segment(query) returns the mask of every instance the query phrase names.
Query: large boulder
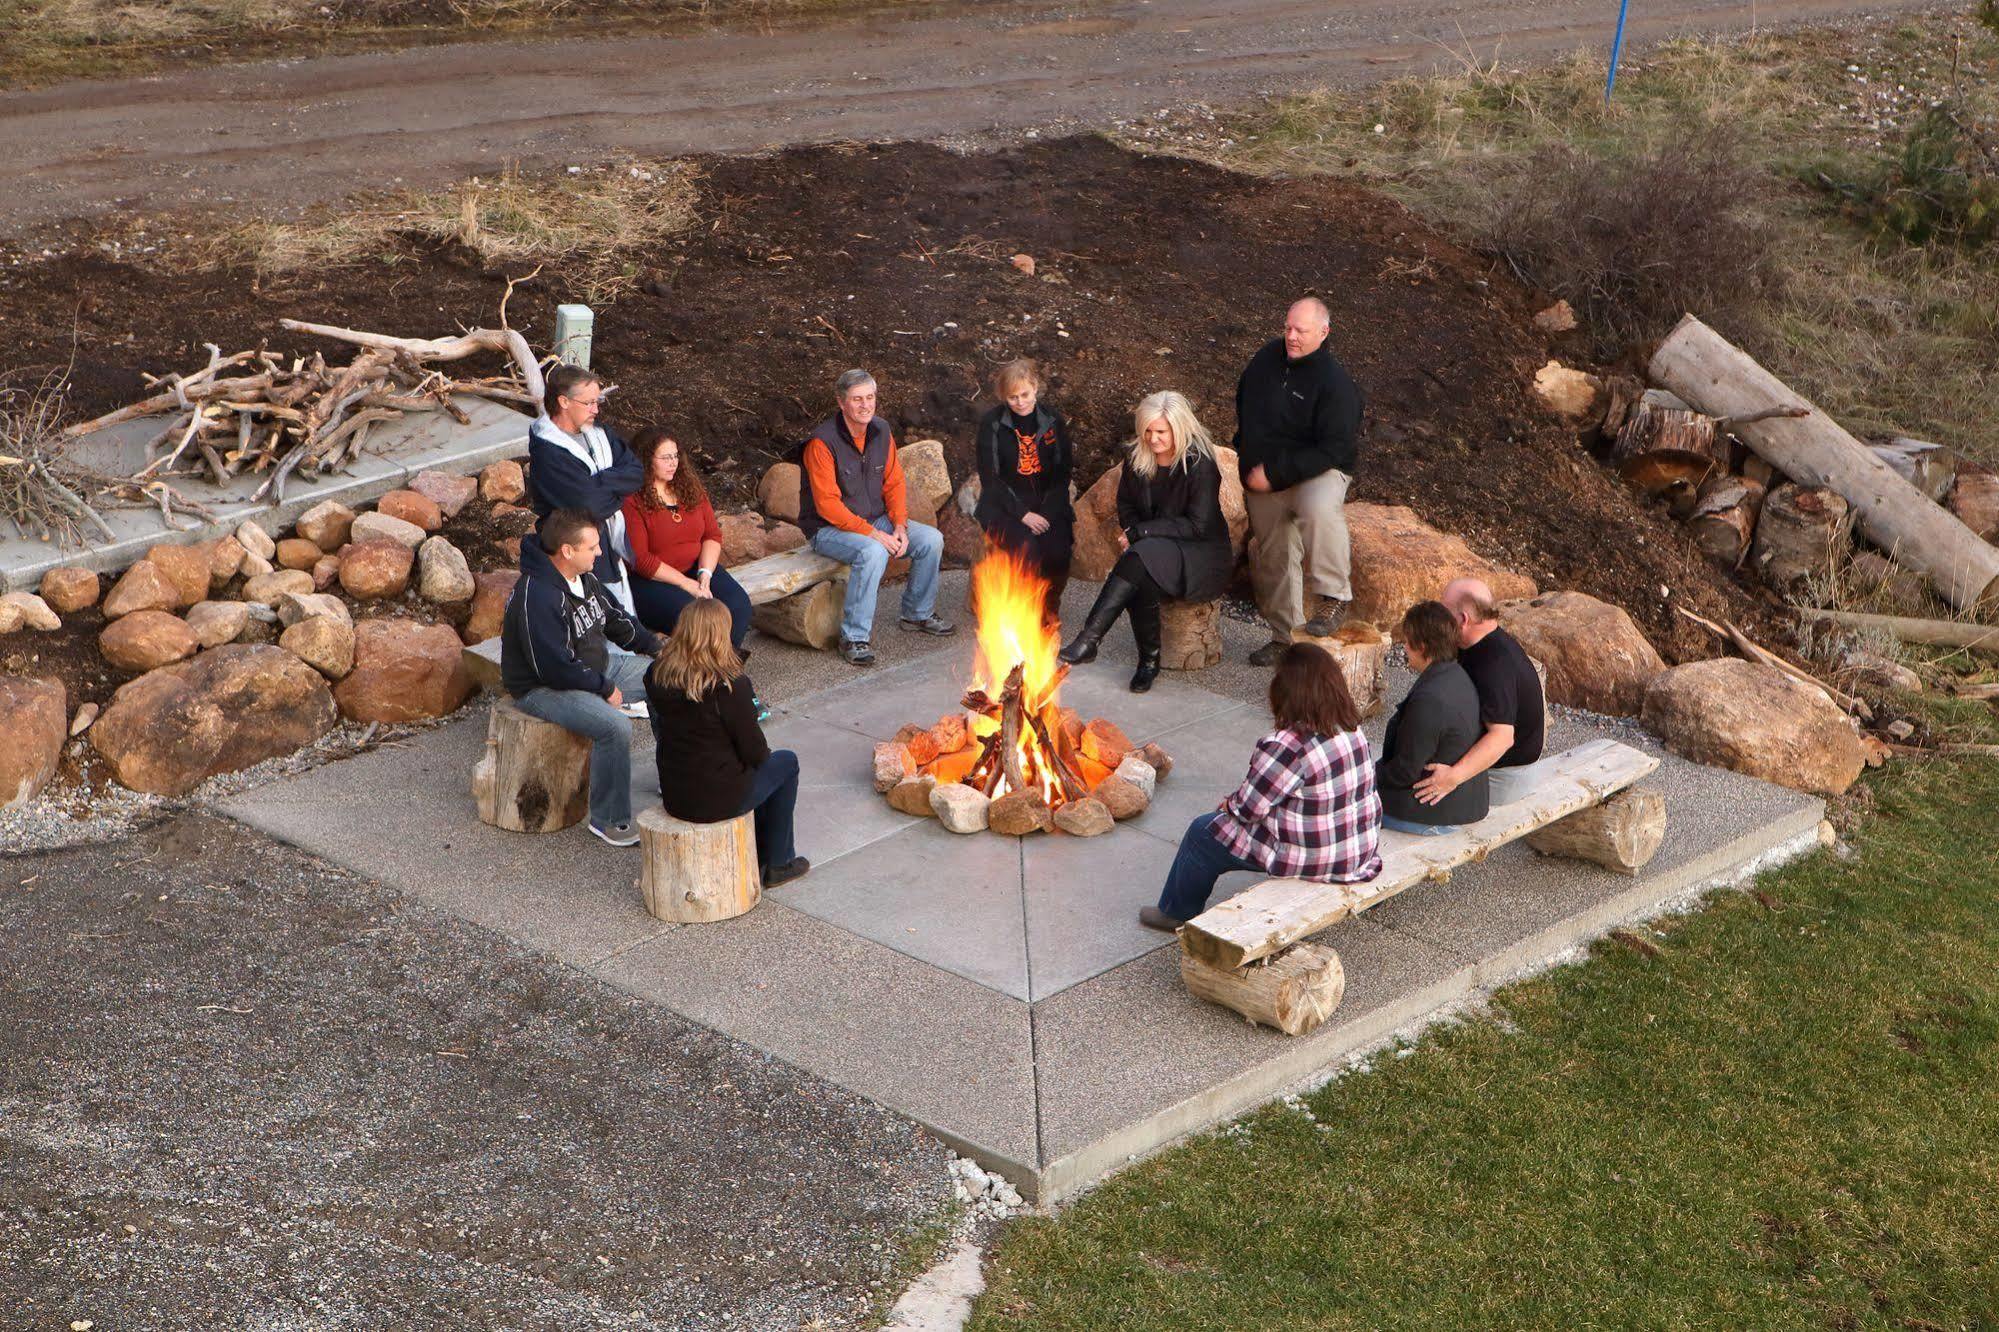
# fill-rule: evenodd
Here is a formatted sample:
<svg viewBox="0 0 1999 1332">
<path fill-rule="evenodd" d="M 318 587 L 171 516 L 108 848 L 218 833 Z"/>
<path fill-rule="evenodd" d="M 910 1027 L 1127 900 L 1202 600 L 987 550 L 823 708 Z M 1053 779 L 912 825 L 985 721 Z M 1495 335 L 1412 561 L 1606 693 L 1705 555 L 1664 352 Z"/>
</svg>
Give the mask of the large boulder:
<svg viewBox="0 0 1999 1332">
<path fill-rule="evenodd" d="M 1353 599 L 1348 616 L 1393 631 L 1411 606 L 1438 597 L 1447 583 L 1458 576 L 1484 579 L 1498 601 L 1532 598 L 1539 591 L 1531 578 L 1497 567 L 1475 554 L 1461 539 L 1431 527 L 1405 506 L 1352 503 L 1344 506 L 1351 538 Z"/>
<path fill-rule="evenodd" d="M 414 560 L 414 549 L 391 540 L 364 540 L 343 549 L 337 579 L 348 594 L 363 602 L 399 596 L 407 588 Z"/>
<path fill-rule="evenodd" d="M 324 735 L 338 720 L 333 698 L 321 676 L 291 654 L 272 646 L 232 644 L 202 654 L 196 659 L 149 672 L 121 688 L 89 732 L 90 742 L 111 764 L 118 781 L 133 789 L 165 796 L 184 795 L 209 777 L 290 753 Z"/>
<path fill-rule="evenodd" d="M 804 547 L 807 543 L 807 539 L 801 528 L 792 523 L 779 520 L 775 520 L 765 524 L 763 540 L 765 555 L 773 555 Z"/>
<path fill-rule="evenodd" d="M 329 617 L 350 625 L 354 622 L 347 606 L 339 597 L 326 593 L 310 592 L 306 593 L 288 593 L 279 599 L 276 608 L 278 624 L 287 628 L 304 620 L 322 616 Z"/>
<path fill-rule="evenodd" d="M 399 544 L 414 552 L 422 543 L 428 534 L 421 526 L 384 512 L 369 512 L 357 516 L 350 528 L 350 542 L 356 544 L 380 540 Z"/>
<path fill-rule="evenodd" d="M 457 634 L 448 625 L 427 625 L 397 617 L 366 621 L 355 629 L 354 668 L 340 683 L 334 694 L 342 713 L 354 721 L 405 722 L 445 716 L 460 707 L 473 688 L 463 662 L 463 650 Z"/>
<path fill-rule="evenodd" d="M 1668 669 L 1655 676 L 1645 692 L 1641 721 L 1675 753 L 1694 761 L 1721 766 L 1799 790 L 1836 795 L 1846 790 L 1864 767 L 1865 755 L 1860 739 L 1844 713 L 1824 695 L 1772 667 L 1735 657 L 1697 662 Z"/>
<path fill-rule="evenodd" d="M 323 551 L 336 551 L 351 540 L 351 529 L 356 516 L 355 511 L 346 505 L 334 500 L 325 500 L 309 508 L 300 516 L 295 525 L 298 536 L 313 543 Z"/>
<path fill-rule="evenodd" d="M 74 567 L 58 567 L 45 572 L 39 586 L 40 594 L 46 603 L 59 614 L 67 614 L 95 605 L 100 593 L 100 577 L 95 571 Z"/>
<path fill-rule="evenodd" d="M 478 482 L 480 497 L 490 503 L 518 503 L 526 494 L 525 473 L 520 462 L 509 459 L 491 463 L 480 472 Z"/>
<path fill-rule="evenodd" d="M 54 632 L 62 627 L 61 619 L 45 599 L 33 593 L 22 591 L 16 591 L 0 596 L 0 603 L 13 608 L 28 628 L 43 632 Z"/>
<path fill-rule="evenodd" d="M 174 611 L 181 605 L 180 589 L 166 573 L 149 560 L 141 559 L 129 567 L 104 597 L 103 611 L 107 619 L 115 619 L 142 610 Z"/>
<path fill-rule="evenodd" d="M 444 517 L 440 507 L 428 497 L 417 491 L 409 489 L 397 489 L 385 493 L 377 503 L 377 512 L 412 524 L 427 534 L 436 532 L 443 525 Z"/>
<path fill-rule="evenodd" d="M 802 482 L 802 471 L 797 463 L 780 462 L 771 466 L 760 479 L 757 489 L 759 504 L 765 515 L 772 519 L 796 523 L 800 515 L 800 490 Z"/>
<path fill-rule="evenodd" d="M 456 516 L 478 491 L 477 478 L 434 470 L 423 470 L 411 479 L 409 488 L 433 502 L 447 520 Z"/>
<path fill-rule="evenodd" d="M 310 571 L 327 554 L 317 543 L 303 537 L 283 538 L 277 542 L 277 554 L 274 562 L 279 568 Z"/>
<path fill-rule="evenodd" d="M 475 588 L 468 617 L 459 633 L 465 644 L 474 645 L 499 635 L 502 628 L 505 608 L 520 575 L 516 569 L 477 573 L 474 577 Z"/>
<path fill-rule="evenodd" d="M 0 809 L 22 804 L 38 796 L 55 774 L 68 726 L 65 689 L 61 683 L 53 679 L 0 675 Z"/>
<path fill-rule="evenodd" d="M 476 591 L 476 584 L 464 555 L 444 536 L 431 536 L 418 550 L 418 570 L 419 592 L 424 599 L 436 604 L 453 604 L 470 600 Z"/>
<path fill-rule="evenodd" d="M 1122 464 L 1112 467 L 1079 496 L 1074 506 L 1074 540 L 1071 571 L 1074 578 L 1099 582 L 1107 576 L 1122 552 L 1117 542 L 1120 531 L 1116 509 L 1116 493 L 1122 474 Z"/>
<path fill-rule="evenodd" d="M 752 511 L 745 511 L 718 515 L 718 522 L 722 535 L 722 565 L 732 567 L 758 560 L 768 554 L 765 525 L 762 516 Z"/>
<path fill-rule="evenodd" d="M 952 491 L 943 444 L 934 438 L 898 446 L 898 459 L 903 472 L 910 519 L 935 527 L 940 513 L 950 501 Z"/>
<path fill-rule="evenodd" d="M 160 569 L 175 586 L 179 594 L 179 604 L 175 609 L 183 609 L 207 598 L 211 583 L 212 543 L 203 542 L 192 544 L 160 543 L 148 549 L 144 559 Z"/>
<path fill-rule="evenodd" d="M 1522 601 L 1504 602 L 1499 608 L 1500 623 L 1520 642 L 1527 654 L 1545 667 L 1547 696 L 1552 702 L 1613 716 L 1635 716 L 1642 710 L 1646 686 L 1667 665 L 1623 609 L 1579 592 L 1557 591 Z"/>
<path fill-rule="evenodd" d="M 312 573 L 296 570 L 275 570 L 270 572 L 254 575 L 246 581 L 242 590 L 242 600 L 274 608 L 284 595 L 312 593 L 316 587 Z"/>
<path fill-rule="evenodd" d="M 354 662 L 355 630 L 350 621 L 329 615 L 317 615 L 297 622 L 286 628 L 280 636 L 279 645 L 331 680 L 340 680 L 351 672 Z"/>
<path fill-rule="evenodd" d="M 200 643 L 193 630 L 179 617 L 162 610 L 139 610 L 112 622 L 100 635 L 99 648 L 106 660 L 119 669 L 130 672 L 146 672 L 187 658 L 199 650 Z"/>
<path fill-rule="evenodd" d="M 184 621 L 202 649 L 218 647 L 236 641 L 242 634 L 251 619 L 247 603 L 227 600 L 205 600 L 189 608 Z"/>
</svg>

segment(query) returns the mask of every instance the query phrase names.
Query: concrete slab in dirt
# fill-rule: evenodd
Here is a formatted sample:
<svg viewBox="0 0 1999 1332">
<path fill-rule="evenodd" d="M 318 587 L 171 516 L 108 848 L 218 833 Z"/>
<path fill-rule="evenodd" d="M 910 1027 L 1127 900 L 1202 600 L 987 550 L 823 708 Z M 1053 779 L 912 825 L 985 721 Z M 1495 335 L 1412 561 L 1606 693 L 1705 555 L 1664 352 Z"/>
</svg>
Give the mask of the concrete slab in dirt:
<svg viewBox="0 0 1999 1332">
<path fill-rule="evenodd" d="M 252 517 L 274 533 L 313 505 L 329 498 L 356 507 L 404 484 L 426 468 L 468 474 L 498 459 L 525 454 L 529 416 L 491 400 L 461 396 L 453 399 L 471 419 L 464 427 L 442 413 L 412 414 L 399 421 L 383 423 L 371 436 L 365 452 L 346 472 L 324 477 L 295 477 L 287 482 L 285 503 L 276 506 L 251 499 L 268 473 L 235 478 L 222 488 L 208 480 L 178 476 L 173 483 L 179 493 L 210 510 L 210 521 L 188 514 L 186 530 L 168 528 L 157 508 L 105 510 L 104 517 L 115 536 L 79 550 L 16 537 L 0 539 L 0 591 L 33 587 L 48 568 L 71 564 L 104 572 L 126 568 L 155 543 L 211 541 Z M 69 450 L 76 462 L 113 475 L 130 475 L 148 462 L 145 445 L 162 430 L 163 417 L 123 423 L 81 438 Z"/>
<path fill-rule="evenodd" d="M 884 597 L 876 642 L 884 661 L 868 672 L 826 655 L 758 640 L 755 667 L 760 692 L 778 708 L 770 739 L 801 754 L 804 778 L 798 839 L 815 869 L 736 922 L 669 929 L 642 913 L 633 881 L 635 854 L 606 848 L 579 829 L 541 838 L 499 833 L 475 822 L 466 783 L 485 728 L 481 712 L 365 756 L 229 799 L 233 816 L 580 966 L 595 975 L 909 1114 L 1035 1194 L 1059 1197 L 1174 1138 L 1278 1095 L 1350 1053 L 1757 860 L 1812 846 L 1819 800 L 1668 757 L 1650 783 L 1669 800 L 1667 846 L 1641 876 L 1628 877 L 1512 847 L 1323 933 L 1347 968 L 1347 997 L 1332 1021 L 1303 1040 L 1259 1029 L 1184 992 L 1173 941 L 1135 926 L 1135 908 L 1153 899 L 1188 818 L 1210 809 L 1240 779 L 1251 743 L 1267 726 L 1261 698 L 1268 676 L 1241 663 L 1263 637 L 1258 628 L 1225 621 L 1226 664 L 1198 675 L 1169 676 L 1142 699 L 1125 693 L 1130 636 L 1114 633 L 1101 661 L 1072 675 L 1064 701 L 1118 721 L 1135 740 L 1157 736 L 1176 760 L 1150 811 L 1099 839 L 960 837 L 891 810 L 871 788 L 872 739 L 951 710 L 970 673 L 970 639 L 927 640 L 894 632 L 894 596 Z M 1602 735 L 1658 751 L 1630 725 L 1562 712 L 1551 726 L 1550 744 L 1565 748 Z M 633 754 L 641 801 L 657 789 L 645 727 Z M 941 609 L 962 615 L 965 577 L 947 574 Z M 1094 589 L 1073 586 L 1064 613 L 1080 616 Z M 1224 879 L 1218 897 L 1256 882 L 1245 873 Z M 1393 671 L 1391 697 L 1408 683 Z"/>
</svg>

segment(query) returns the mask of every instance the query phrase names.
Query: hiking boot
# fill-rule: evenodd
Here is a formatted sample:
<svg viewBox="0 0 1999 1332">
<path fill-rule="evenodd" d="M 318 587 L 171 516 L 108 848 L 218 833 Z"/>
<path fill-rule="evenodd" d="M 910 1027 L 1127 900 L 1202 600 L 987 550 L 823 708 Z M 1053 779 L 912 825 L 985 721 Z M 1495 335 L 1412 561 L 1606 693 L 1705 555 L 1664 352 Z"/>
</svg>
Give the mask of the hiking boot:
<svg viewBox="0 0 1999 1332">
<path fill-rule="evenodd" d="M 868 666 L 874 663 L 875 655 L 869 642 L 864 640 L 842 640 L 839 650 L 844 659 L 850 663 L 860 666 Z"/>
<path fill-rule="evenodd" d="M 1311 618 L 1302 626 L 1303 632 L 1312 637 L 1319 638 L 1328 637 L 1338 631 L 1345 621 L 1348 613 L 1348 602 L 1337 598 L 1320 596 L 1317 600 L 1317 607 Z"/>
<path fill-rule="evenodd" d="M 1176 933 L 1185 922 L 1175 919 L 1156 906 L 1142 906 L 1138 914 L 1138 921 L 1144 927 L 1161 932 Z"/>
<path fill-rule="evenodd" d="M 766 871 L 763 877 L 764 887 L 769 890 L 803 877 L 810 870 L 810 861 L 803 857 L 796 857 L 791 860 L 772 867 Z"/>
<path fill-rule="evenodd" d="M 1250 654 L 1247 659 L 1249 664 L 1259 667 L 1274 667 L 1291 644 L 1282 640 L 1272 640 Z"/>
<path fill-rule="evenodd" d="M 633 823 L 628 820 L 606 826 L 601 826 L 593 821 L 588 824 L 590 832 L 613 847 L 629 847 L 639 844 L 640 838 Z"/>
<path fill-rule="evenodd" d="M 904 631 L 939 636 L 949 636 L 956 633 L 957 625 L 933 614 L 923 619 L 899 618 L 899 625 Z"/>
</svg>

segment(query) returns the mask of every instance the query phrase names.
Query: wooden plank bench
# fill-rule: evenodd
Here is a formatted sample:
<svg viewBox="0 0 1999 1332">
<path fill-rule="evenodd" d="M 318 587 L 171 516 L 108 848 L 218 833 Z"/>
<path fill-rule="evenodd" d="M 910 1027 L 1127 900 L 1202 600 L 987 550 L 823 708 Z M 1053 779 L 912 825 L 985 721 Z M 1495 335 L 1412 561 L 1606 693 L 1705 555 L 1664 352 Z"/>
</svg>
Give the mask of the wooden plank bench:
<svg viewBox="0 0 1999 1332">
<path fill-rule="evenodd" d="M 1545 780 L 1531 798 L 1496 808 L 1482 821 L 1447 835 L 1425 836 L 1382 830 L 1383 871 L 1373 880 L 1358 884 L 1327 884 L 1295 879 L 1267 879 L 1187 922 L 1180 930 L 1182 977 L 1191 992 L 1295 1036 L 1315 1028 L 1336 1008 L 1345 981 L 1334 951 L 1300 941 L 1425 881 L 1445 881 L 1456 867 L 1485 859 L 1496 848 L 1578 815 L 1581 841 L 1608 840 L 1616 844 L 1602 855 L 1584 853 L 1573 835 L 1554 848 L 1633 871 L 1656 851 L 1663 832 L 1663 801 L 1647 792 L 1617 802 L 1636 819 L 1657 824 L 1651 835 L 1634 837 L 1623 825 L 1631 819 L 1605 819 L 1595 811 L 1657 769 L 1658 759 L 1615 741 L 1599 739 L 1557 755 Z"/>
<path fill-rule="evenodd" d="M 803 547 L 730 568 L 729 572 L 745 590 L 754 608 L 753 623 L 761 632 L 825 651 L 837 645 L 839 620 L 849 566 Z M 464 662 L 475 683 L 490 692 L 499 691 L 501 638 L 496 636 L 464 649 Z"/>
</svg>

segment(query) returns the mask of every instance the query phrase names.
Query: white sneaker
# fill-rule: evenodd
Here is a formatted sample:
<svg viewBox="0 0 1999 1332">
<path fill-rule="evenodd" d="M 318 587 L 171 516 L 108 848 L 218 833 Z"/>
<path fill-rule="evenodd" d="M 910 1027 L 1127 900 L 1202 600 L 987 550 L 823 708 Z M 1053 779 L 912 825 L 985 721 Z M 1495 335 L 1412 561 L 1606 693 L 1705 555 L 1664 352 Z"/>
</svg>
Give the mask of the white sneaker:
<svg viewBox="0 0 1999 1332">
<path fill-rule="evenodd" d="M 620 709 L 626 716 L 635 719 L 649 719 L 649 706 L 645 699 L 636 699 L 623 704 Z"/>
</svg>

